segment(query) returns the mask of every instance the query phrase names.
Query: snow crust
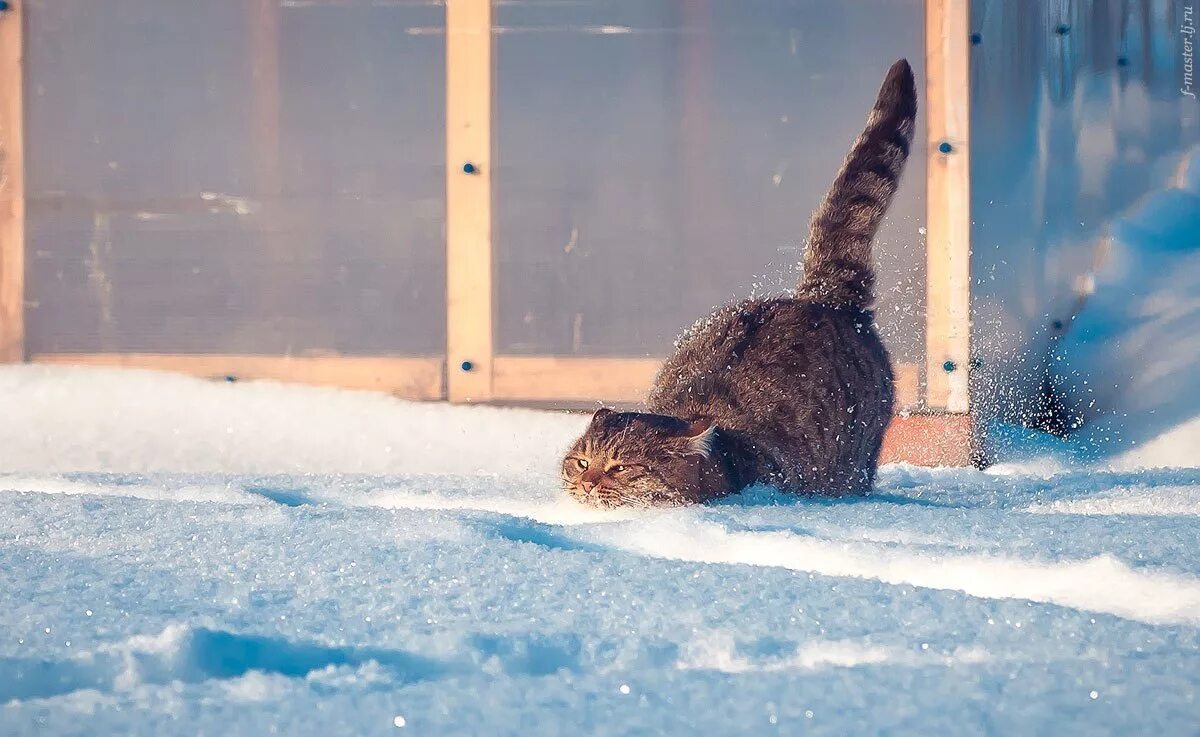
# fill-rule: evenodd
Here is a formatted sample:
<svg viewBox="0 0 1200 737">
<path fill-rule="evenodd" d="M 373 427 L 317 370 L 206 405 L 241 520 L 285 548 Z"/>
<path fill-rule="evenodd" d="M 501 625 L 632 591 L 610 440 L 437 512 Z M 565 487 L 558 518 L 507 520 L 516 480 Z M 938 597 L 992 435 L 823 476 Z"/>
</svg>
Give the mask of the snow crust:
<svg viewBox="0 0 1200 737">
<path fill-rule="evenodd" d="M 403 402 L 375 395 L 258 383 L 223 384 L 150 373 L 23 366 L 0 368 L 0 400 L 8 413 L 0 431 L 0 735 L 522 734 L 1189 734 L 1200 720 L 1200 468 L 1137 470 L 1081 465 L 1068 448 L 1027 437 L 1027 456 L 988 471 L 885 466 L 873 497 L 847 500 L 798 499 L 759 487 L 713 505 L 689 509 L 594 511 L 563 498 L 556 477 L 560 454 L 586 421 L 584 416 Z"/>
</svg>

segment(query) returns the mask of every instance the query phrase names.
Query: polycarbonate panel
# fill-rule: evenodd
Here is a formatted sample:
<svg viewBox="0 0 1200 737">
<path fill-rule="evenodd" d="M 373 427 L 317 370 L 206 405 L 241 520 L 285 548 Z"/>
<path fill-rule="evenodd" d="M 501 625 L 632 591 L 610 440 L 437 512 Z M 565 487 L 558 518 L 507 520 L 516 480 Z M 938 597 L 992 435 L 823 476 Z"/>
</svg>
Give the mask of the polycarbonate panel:
<svg viewBox="0 0 1200 737">
<path fill-rule="evenodd" d="M 226 0 L 28 0 L 26 8 L 28 267 L 28 348 L 32 352 L 298 353 L 329 350 L 347 354 L 437 354 L 445 344 L 444 181 L 444 8 L 425 2 Z"/>
<path fill-rule="evenodd" d="M 1181 32 L 1184 5 L 1172 0 L 1087 0 L 1048 2 L 1041 0 L 973 0 L 971 12 L 978 43 L 972 50 L 973 341 L 977 360 L 975 399 L 981 411 L 1026 420 L 1039 392 L 1053 337 L 1070 330 L 1082 280 L 1105 260 L 1103 250 L 1111 222 L 1134 209 L 1145 194 L 1170 187 L 1184 154 L 1200 142 L 1200 106 L 1184 92 L 1186 35 Z"/>
<path fill-rule="evenodd" d="M 494 203 L 498 293 L 497 350 L 505 354 L 665 355 L 679 330 L 727 300 L 793 287 L 809 219 L 862 126 L 888 66 L 899 57 L 908 57 L 922 76 L 923 13 L 921 0 L 873 0 L 845 3 L 822 0 L 696 0 L 567 0 L 495 5 L 496 85 Z M 918 361 L 923 352 L 924 236 L 924 126 L 922 118 L 903 186 L 876 246 L 880 278 L 879 321 L 897 361 Z"/>
</svg>

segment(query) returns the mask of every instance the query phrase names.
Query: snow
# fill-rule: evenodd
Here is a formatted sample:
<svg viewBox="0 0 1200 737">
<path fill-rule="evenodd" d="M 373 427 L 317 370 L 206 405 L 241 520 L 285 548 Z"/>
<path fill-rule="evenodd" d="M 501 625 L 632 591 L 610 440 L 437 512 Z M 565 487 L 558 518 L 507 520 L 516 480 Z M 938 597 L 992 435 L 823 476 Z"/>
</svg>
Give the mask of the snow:
<svg viewBox="0 0 1200 737">
<path fill-rule="evenodd" d="M 1200 469 L 1083 465 L 1069 446 L 1026 435 L 1024 454 L 988 471 L 885 466 L 874 496 L 850 500 L 795 499 L 761 487 L 709 506 L 669 510 L 589 510 L 563 497 L 556 476 L 560 453 L 586 421 L 586 416 L 404 402 L 377 395 L 263 383 L 215 383 L 154 373 L 20 366 L 0 370 L 0 672 L 0 735 L 481 734 L 1188 734 L 1200 718 Z"/>
<path fill-rule="evenodd" d="M 1108 224 L 1108 256 L 1094 274 L 1087 275 L 1094 289 L 1063 339 L 1057 355 L 1068 400 L 1089 421 L 1079 434 L 1079 446 L 1091 457 L 1108 459 L 1111 467 L 1128 468 L 1200 464 L 1200 394 L 1193 389 L 1200 359 L 1200 336 L 1195 327 L 1200 318 L 1200 145 L 1185 152 L 1163 186 L 1149 192 Z"/>
</svg>

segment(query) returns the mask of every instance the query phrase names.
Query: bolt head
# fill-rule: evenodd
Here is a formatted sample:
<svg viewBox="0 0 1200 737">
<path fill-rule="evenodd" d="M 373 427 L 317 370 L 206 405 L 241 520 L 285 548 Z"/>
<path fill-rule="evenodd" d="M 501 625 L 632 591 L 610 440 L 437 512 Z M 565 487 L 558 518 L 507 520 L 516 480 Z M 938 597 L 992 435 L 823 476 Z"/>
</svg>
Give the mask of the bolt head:
<svg viewBox="0 0 1200 737">
<path fill-rule="evenodd" d="M 938 146 L 938 150 L 943 154 L 948 154 L 952 152 L 953 148 L 952 144 L 946 141 L 942 141 Z"/>
<path fill-rule="evenodd" d="M 461 370 L 464 372 L 469 372 L 473 370 L 474 366 L 472 362 L 468 360 L 464 360 L 460 365 Z"/>
</svg>

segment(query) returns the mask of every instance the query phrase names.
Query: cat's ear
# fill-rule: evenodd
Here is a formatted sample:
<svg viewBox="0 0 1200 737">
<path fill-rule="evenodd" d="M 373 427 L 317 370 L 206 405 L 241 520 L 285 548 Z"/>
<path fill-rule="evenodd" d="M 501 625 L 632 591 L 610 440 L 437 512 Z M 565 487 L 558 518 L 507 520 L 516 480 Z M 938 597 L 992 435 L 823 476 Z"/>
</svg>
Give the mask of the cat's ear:
<svg viewBox="0 0 1200 737">
<path fill-rule="evenodd" d="M 601 407 L 593 414 L 592 423 L 600 422 L 613 413 L 613 410 L 605 407 Z"/>
<path fill-rule="evenodd" d="M 716 426 L 711 420 L 703 419 L 691 423 L 685 432 L 684 437 L 687 442 L 690 454 L 697 454 L 707 459 L 712 455 Z"/>
</svg>

